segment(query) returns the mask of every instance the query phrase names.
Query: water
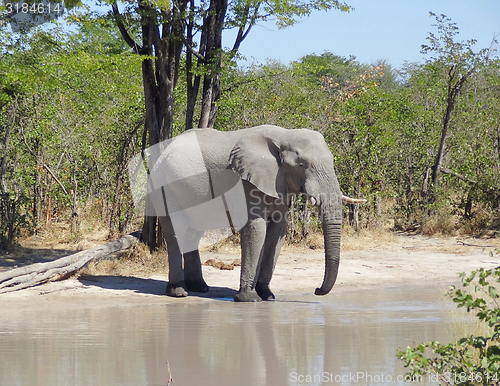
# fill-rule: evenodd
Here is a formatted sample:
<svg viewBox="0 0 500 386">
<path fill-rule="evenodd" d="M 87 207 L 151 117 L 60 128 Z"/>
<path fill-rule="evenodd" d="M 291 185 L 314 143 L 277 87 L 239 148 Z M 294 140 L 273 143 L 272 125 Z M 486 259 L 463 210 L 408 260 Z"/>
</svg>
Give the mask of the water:
<svg viewBox="0 0 500 386">
<path fill-rule="evenodd" d="M 396 348 L 413 347 L 415 342 L 448 341 L 450 310 L 455 306 L 442 297 L 443 290 L 417 288 L 351 292 L 324 297 L 308 296 L 295 296 L 279 301 L 254 304 L 240 304 L 218 299 L 189 302 L 181 300 L 165 305 L 152 304 L 143 306 L 119 304 L 115 307 L 94 307 L 89 304 L 27 311 L 6 312 L 0 315 L 0 385 L 107 385 L 167 385 L 169 377 L 167 361 L 176 386 L 211 385 L 325 385 L 329 384 L 356 385 L 387 385 L 389 376 L 393 384 L 405 385 L 396 378 L 406 372 L 395 355 Z"/>
</svg>

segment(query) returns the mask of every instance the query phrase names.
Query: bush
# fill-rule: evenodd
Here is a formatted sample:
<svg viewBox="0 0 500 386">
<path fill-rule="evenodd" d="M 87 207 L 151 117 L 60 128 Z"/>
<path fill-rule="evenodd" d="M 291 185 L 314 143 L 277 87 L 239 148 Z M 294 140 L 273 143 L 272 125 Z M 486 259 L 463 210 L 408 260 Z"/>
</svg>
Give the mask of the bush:
<svg viewBox="0 0 500 386">
<path fill-rule="evenodd" d="M 26 209 L 29 200 L 24 194 L 4 193 L 0 195 L 0 249 L 8 248 L 19 234 L 21 229 L 23 228 L 31 230 L 31 225 L 29 212 Z"/>
<path fill-rule="evenodd" d="M 500 267 L 489 270 L 480 269 L 474 271 L 468 276 L 461 274 L 464 289 L 456 289 L 453 285 L 448 294 L 459 307 L 466 307 L 468 312 L 473 312 L 479 324 L 489 327 L 484 334 L 464 337 L 453 343 L 444 345 L 437 342 L 421 344 L 414 348 L 409 347 L 404 351 L 398 349 L 397 356 L 410 371 L 407 375 L 430 375 L 439 379 L 440 384 L 451 385 L 488 385 L 500 383 L 500 315 L 499 295 L 495 286 L 490 285 L 491 280 L 500 284 Z M 429 350 L 434 354 L 426 356 Z"/>
</svg>

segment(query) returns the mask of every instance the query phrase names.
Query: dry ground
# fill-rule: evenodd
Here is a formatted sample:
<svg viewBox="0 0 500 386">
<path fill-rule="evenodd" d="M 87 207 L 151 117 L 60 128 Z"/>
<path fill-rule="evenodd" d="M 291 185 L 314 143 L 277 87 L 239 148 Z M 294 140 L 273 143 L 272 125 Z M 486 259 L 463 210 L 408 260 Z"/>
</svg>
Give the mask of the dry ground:
<svg viewBox="0 0 500 386">
<path fill-rule="evenodd" d="M 375 234 L 366 232 L 360 235 L 351 235 L 343 239 L 340 270 L 337 282 L 329 296 L 352 290 L 404 286 L 442 286 L 458 282 L 457 273 L 470 271 L 479 267 L 492 268 L 500 265 L 500 240 L 493 238 L 442 238 L 384 232 Z M 104 274 L 91 269 L 69 279 L 45 284 L 21 291 L 0 295 L 0 308 L 61 306 L 70 302 L 91 303 L 97 306 L 116 305 L 133 302 L 145 302 L 158 303 L 204 301 L 208 298 L 231 298 L 239 287 L 240 266 L 230 270 L 223 270 L 210 266 L 203 266 L 205 279 L 211 288 L 209 294 L 192 294 L 188 299 L 172 299 L 163 295 L 168 275 L 147 270 L 148 261 L 144 261 L 144 270 L 131 276 L 122 276 L 110 273 Z M 324 250 L 289 246 L 282 251 L 271 285 L 278 299 L 310 294 L 322 283 L 324 265 Z M 95 237 L 76 243 L 58 243 L 42 237 L 27 240 L 16 250 L 0 255 L 1 270 L 35 262 L 51 260 L 75 250 L 87 249 L 104 242 L 98 233 Z M 219 248 L 217 252 L 203 251 L 202 261 L 212 260 L 230 264 L 239 259 L 239 248 L 230 244 Z"/>
</svg>

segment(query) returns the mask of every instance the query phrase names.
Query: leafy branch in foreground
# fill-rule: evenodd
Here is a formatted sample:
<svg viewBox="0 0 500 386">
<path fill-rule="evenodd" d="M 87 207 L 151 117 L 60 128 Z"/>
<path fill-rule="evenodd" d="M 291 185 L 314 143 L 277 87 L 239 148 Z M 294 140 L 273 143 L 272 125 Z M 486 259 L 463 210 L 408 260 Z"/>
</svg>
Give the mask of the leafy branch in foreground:
<svg viewBox="0 0 500 386">
<path fill-rule="evenodd" d="M 410 370 L 408 375 L 437 375 L 440 384 L 453 385 L 488 385 L 500 383 L 500 309 L 498 300 L 500 296 L 495 286 L 489 284 L 493 281 L 500 284 L 500 267 L 488 270 L 481 269 L 473 271 L 469 276 L 461 274 L 464 289 L 457 289 L 453 285 L 448 294 L 457 304 L 457 308 L 466 307 L 468 312 L 473 312 L 481 325 L 489 327 L 484 335 L 471 335 L 460 339 L 455 343 L 445 345 L 435 342 L 420 344 L 415 348 L 408 347 L 405 351 L 398 350 L 397 357 L 403 361 L 405 366 Z M 432 350 L 433 354 L 426 357 L 426 349 Z"/>
</svg>

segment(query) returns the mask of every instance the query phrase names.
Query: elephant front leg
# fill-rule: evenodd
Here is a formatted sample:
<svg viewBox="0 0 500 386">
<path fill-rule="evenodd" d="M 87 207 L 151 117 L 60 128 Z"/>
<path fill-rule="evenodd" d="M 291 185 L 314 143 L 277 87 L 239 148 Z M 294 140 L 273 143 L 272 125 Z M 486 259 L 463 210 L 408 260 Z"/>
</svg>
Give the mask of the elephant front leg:
<svg viewBox="0 0 500 386">
<path fill-rule="evenodd" d="M 260 263 L 264 245 L 266 230 L 266 221 L 260 217 L 249 220 L 247 224 L 240 230 L 242 254 L 241 264 L 240 288 L 237 294 L 235 295 L 234 300 L 238 302 L 257 302 L 263 300 L 257 293 L 255 288 L 258 274 L 260 267 Z"/>
<path fill-rule="evenodd" d="M 269 287 L 270 282 L 282 247 L 284 242 L 287 228 L 286 213 L 286 207 L 283 211 L 276 211 L 275 214 L 280 214 L 280 216 L 271 217 L 270 221 L 268 222 L 263 254 L 262 261 L 260 268 L 256 285 L 256 290 L 259 296 L 264 300 L 274 300 L 275 298 Z"/>
</svg>

